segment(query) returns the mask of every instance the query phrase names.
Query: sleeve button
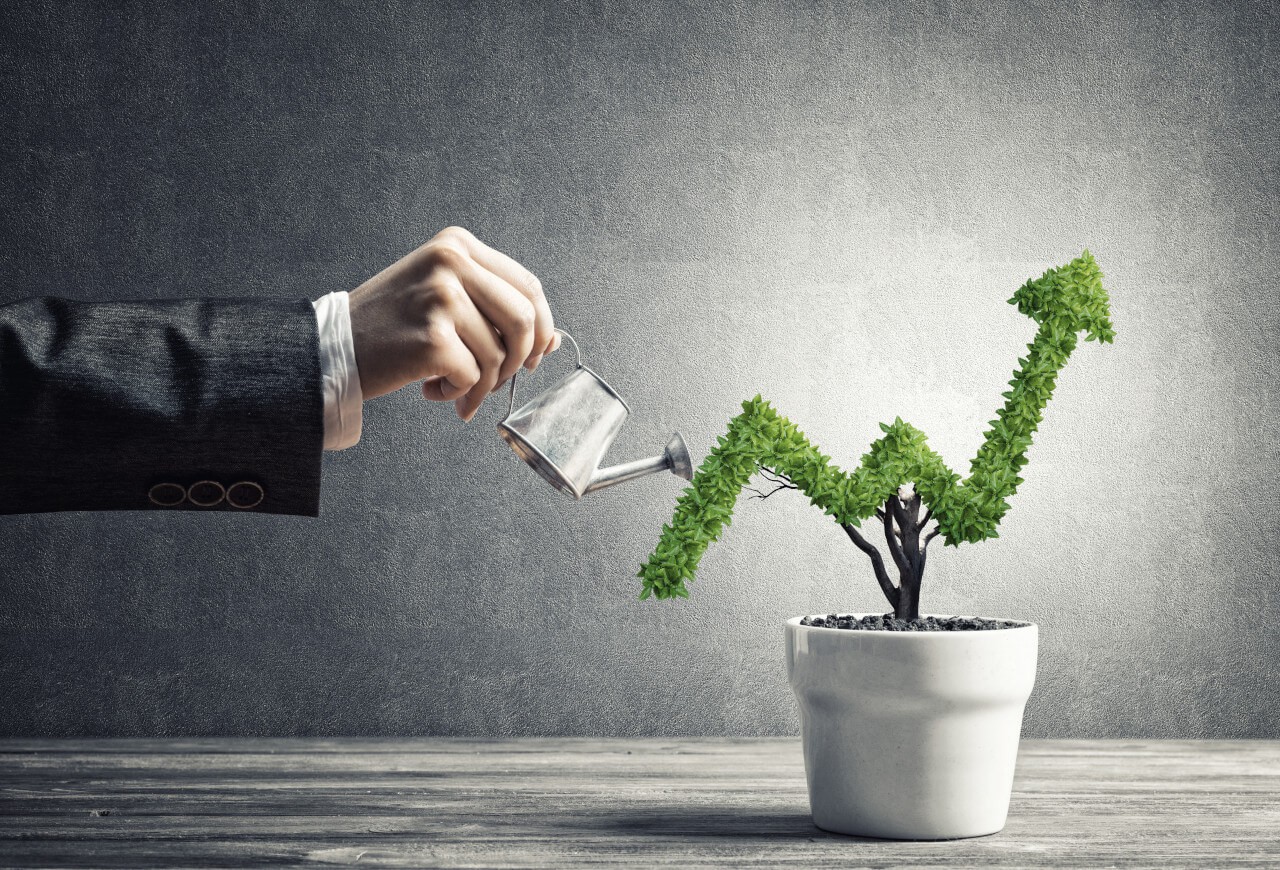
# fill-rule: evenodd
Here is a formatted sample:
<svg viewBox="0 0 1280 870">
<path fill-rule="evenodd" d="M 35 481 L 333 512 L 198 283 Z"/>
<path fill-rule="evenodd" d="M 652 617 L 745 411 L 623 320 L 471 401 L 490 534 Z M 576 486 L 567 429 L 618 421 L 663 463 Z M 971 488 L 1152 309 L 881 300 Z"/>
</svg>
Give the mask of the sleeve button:
<svg viewBox="0 0 1280 870">
<path fill-rule="evenodd" d="M 257 483 L 250 481 L 242 481 L 234 484 L 229 488 L 226 494 L 227 501 L 232 507 L 240 509 L 249 509 L 257 506 L 263 501 L 265 494 L 263 487 Z"/>
<path fill-rule="evenodd" d="M 195 506 L 204 508 L 213 507 L 221 503 L 226 493 L 222 484 L 211 480 L 202 480 L 190 485 L 187 490 L 187 499 Z"/>
<path fill-rule="evenodd" d="M 181 504 L 187 499 L 187 492 L 181 485 L 170 482 L 162 482 L 152 486 L 148 492 L 148 497 L 152 504 L 162 507 L 173 507 Z"/>
</svg>

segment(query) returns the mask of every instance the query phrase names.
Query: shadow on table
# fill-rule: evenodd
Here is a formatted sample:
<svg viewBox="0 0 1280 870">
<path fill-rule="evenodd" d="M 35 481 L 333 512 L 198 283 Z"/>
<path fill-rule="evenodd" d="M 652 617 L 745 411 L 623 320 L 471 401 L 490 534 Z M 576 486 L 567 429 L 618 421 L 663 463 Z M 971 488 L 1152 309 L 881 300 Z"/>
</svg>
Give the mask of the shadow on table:
<svg viewBox="0 0 1280 870">
<path fill-rule="evenodd" d="M 806 840 L 835 840 L 857 842 L 885 842 L 881 840 L 833 833 L 817 828 L 808 812 L 783 809 L 775 812 L 761 812 L 735 807 L 679 804 L 670 806 L 643 805 L 621 809 L 612 808 L 584 813 L 572 819 L 557 820 L 553 825 L 569 830 L 599 832 L 639 836 L 686 838 L 718 838 L 730 840 L 759 839 L 775 842 L 781 839 Z"/>
</svg>

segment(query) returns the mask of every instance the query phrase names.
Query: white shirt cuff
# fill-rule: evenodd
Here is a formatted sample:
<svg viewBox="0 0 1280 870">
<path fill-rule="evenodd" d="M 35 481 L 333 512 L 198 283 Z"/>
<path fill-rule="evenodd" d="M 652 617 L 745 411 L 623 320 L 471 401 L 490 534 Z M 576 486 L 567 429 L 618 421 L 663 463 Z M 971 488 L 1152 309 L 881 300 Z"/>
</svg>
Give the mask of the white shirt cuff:
<svg viewBox="0 0 1280 870">
<path fill-rule="evenodd" d="M 355 355 L 347 291 L 337 291 L 329 294 L 313 302 L 317 318 L 324 403 L 324 450 L 340 450 L 352 446 L 359 441 L 362 427 L 362 393 Z"/>
</svg>

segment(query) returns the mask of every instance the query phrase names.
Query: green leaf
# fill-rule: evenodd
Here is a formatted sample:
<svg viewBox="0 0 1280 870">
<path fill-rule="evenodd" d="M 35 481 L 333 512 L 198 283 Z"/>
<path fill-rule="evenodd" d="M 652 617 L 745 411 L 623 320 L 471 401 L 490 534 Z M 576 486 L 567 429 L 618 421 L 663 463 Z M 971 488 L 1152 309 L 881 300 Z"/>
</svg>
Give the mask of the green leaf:
<svg viewBox="0 0 1280 870">
<path fill-rule="evenodd" d="M 963 481 L 929 448 L 925 434 L 896 416 L 892 424 L 879 423 L 883 436 L 872 444 L 853 473 L 844 473 L 806 439 L 802 432 L 759 395 L 742 403 L 742 413 L 733 419 L 678 500 L 672 521 L 664 526 L 656 548 L 638 574 L 644 585 L 640 598 L 689 597 L 685 581 L 693 582 L 702 555 L 730 521 L 739 494 L 757 468 L 765 467 L 792 480 L 813 504 L 842 523 L 857 525 L 870 516 L 901 486 L 911 482 L 933 512 L 948 546 L 996 537 L 996 526 L 1009 508 L 1007 500 L 1024 480 L 1016 474 L 1027 463 L 1027 454 L 1059 373 L 1076 347 L 1078 333 L 1105 343 L 1114 340 L 1107 294 L 1101 284 L 1102 274 L 1088 250 L 1075 260 L 1024 284 L 1009 301 L 1040 326 L 1012 378 L 1005 399 L 970 466 L 970 477 Z"/>
</svg>

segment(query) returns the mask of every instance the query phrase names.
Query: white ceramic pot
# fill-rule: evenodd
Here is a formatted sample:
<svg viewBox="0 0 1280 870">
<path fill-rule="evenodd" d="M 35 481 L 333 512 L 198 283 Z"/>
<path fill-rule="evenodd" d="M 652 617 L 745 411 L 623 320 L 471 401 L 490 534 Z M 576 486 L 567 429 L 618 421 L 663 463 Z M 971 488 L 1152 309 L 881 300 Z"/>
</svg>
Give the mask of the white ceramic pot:
<svg viewBox="0 0 1280 870">
<path fill-rule="evenodd" d="M 799 704 L 811 810 L 816 826 L 833 832 L 892 839 L 951 839 L 989 834 L 1002 830 L 1007 817 L 1024 707 L 1034 683 L 1038 636 L 1035 624 L 996 630 L 945 632 L 895 632 L 803 627 L 798 616 L 785 623 L 788 675 Z"/>
</svg>

